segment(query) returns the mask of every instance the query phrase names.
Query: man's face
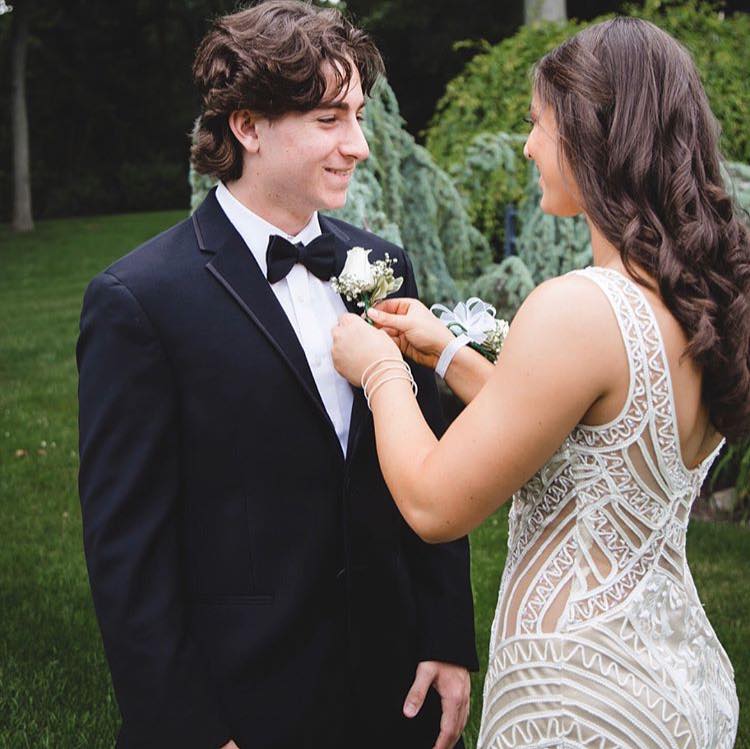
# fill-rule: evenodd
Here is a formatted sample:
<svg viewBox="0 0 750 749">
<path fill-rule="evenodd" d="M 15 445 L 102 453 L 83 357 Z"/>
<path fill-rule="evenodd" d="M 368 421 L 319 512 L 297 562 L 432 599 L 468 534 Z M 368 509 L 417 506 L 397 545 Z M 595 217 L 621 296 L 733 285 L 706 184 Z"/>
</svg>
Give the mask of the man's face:
<svg viewBox="0 0 750 749">
<path fill-rule="evenodd" d="M 369 157 L 369 149 L 361 128 L 364 105 L 364 99 L 359 76 L 355 69 L 348 89 L 341 92 L 331 103 L 306 113 L 289 113 L 272 122 L 264 119 L 257 122 L 258 152 L 245 162 L 245 168 L 250 171 L 254 188 L 262 193 L 255 198 L 288 214 L 293 223 L 305 223 L 314 211 L 340 208 L 345 204 L 348 186 L 357 163 Z M 333 86 L 332 75 L 329 75 L 329 91 Z"/>
</svg>

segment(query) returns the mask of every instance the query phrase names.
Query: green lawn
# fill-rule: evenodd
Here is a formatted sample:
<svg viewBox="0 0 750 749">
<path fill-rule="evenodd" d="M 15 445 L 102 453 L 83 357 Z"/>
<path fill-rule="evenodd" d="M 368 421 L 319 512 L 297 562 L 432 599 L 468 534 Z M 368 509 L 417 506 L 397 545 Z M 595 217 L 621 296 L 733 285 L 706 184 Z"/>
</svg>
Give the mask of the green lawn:
<svg viewBox="0 0 750 749">
<path fill-rule="evenodd" d="M 81 542 L 81 523 L 76 488 L 77 457 L 75 344 L 81 297 L 87 281 L 110 262 L 145 239 L 179 220 L 185 214 L 174 212 L 43 221 L 32 235 L 17 237 L 0 225 L 0 510 L 3 521 L 0 539 L 0 747 L 26 748 L 87 749 L 113 746 L 118 717 L 89 593 Z M 736 527 L 694 523 L 689 534 L 688 549 L 692 569 L 707 611 L 734 664 L 741 704 L 750 700 L 750 585 L 747 574 L 750 551 L 750 531 Z M 506 512 L 501 512 L 473 534 L 473 576 L 480 658 L 486 663 L 489 633 L 507 541 Z M 482 675 L 474 678 L 472 718 L 466 731 L 472 747 L 477 733 Z M 743 712 L 737 747 L 750 749 L 750 721 Z"/>
</svg>

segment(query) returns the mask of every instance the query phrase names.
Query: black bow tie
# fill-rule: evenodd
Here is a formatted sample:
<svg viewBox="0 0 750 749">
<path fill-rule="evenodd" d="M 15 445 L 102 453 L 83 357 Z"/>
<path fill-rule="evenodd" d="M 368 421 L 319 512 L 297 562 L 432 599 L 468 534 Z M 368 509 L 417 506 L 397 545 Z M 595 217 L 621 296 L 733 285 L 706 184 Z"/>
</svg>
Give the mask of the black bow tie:
<svg viewBox="0 0 750 749">
<path fill-rule="evenodd" d="M 306 245 L 299 243 L 295 245 L 283 237 L 276 235 L 270 235 L 266 254 L 267 268 L 267 280 L 272 284 L 286 277 L 289 272 L 295 264 L 302 263 L 309 271 L 322 280 L 327 281 L 335 274 L 336 261 L 334 236 L 330 233 L 323 233 Z"/>
</svg>

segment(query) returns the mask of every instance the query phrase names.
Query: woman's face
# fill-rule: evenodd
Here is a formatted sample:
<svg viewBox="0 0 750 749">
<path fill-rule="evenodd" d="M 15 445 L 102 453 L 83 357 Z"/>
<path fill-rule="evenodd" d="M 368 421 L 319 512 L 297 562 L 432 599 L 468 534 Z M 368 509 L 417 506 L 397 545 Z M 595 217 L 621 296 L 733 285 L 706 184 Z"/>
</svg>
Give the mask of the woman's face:
<svg viewBox="0 0 750 749">
<path fill-rule="evenodd" d="M 583 210 L 578 189 L 572 174 L 565 166 L 562 154 L 559 153 L 557 129 L 553 112 L 549 106 L 543 106 L 536 94 L 532 98 L 530 113 L 532 129 L 524 146 L 524 156 L 534 161 L 540 173 L 539 183 L 542 190 L 541 209 L 546 213 L 562 217 L 578 215 Z"/>
</svg>

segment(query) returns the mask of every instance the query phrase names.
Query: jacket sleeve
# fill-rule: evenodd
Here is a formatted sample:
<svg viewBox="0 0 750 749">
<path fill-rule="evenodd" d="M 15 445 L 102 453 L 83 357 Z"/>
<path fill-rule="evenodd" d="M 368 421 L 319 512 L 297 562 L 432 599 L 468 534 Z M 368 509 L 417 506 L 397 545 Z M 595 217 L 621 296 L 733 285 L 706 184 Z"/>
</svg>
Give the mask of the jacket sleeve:
<svg viewBox="0 0 750 749">
<path fill-rule="evenodd" d="M 469 539 L 465 537 L 449 543 L 427 545 L 404 523 L 408 561 L 416 592 L 418 617 L 418 661 L 435 660 L 460 664 L 471 670 L 479 670 L 475 642 L 474 616 L 470 575 Z M 418 387 L 418 401 L 425 418 L 435 434 L 440 438 L 446 427 L 433 370 L 409 362 Z M 405 273 L 404 296 L 418 298 L 418 292 L 411 263 L 404 252 Z"/>
<path fill-rule="evenodd" d="M 105 272 L 91 281 L 84 298 L 78 344 L 80 456 L 79 483 L 86 559 L 95 607 L 123 721 L 118 747 L 172 747 L 219 748 L 231 738 L 204 672 L 204 665 L 189 634 L 186 617 L 185 584 L 181 570 L 179 464 L 175 382 L 163 347 L 153 327 L 134 294 L 111 273 Z"/>
</svg>

